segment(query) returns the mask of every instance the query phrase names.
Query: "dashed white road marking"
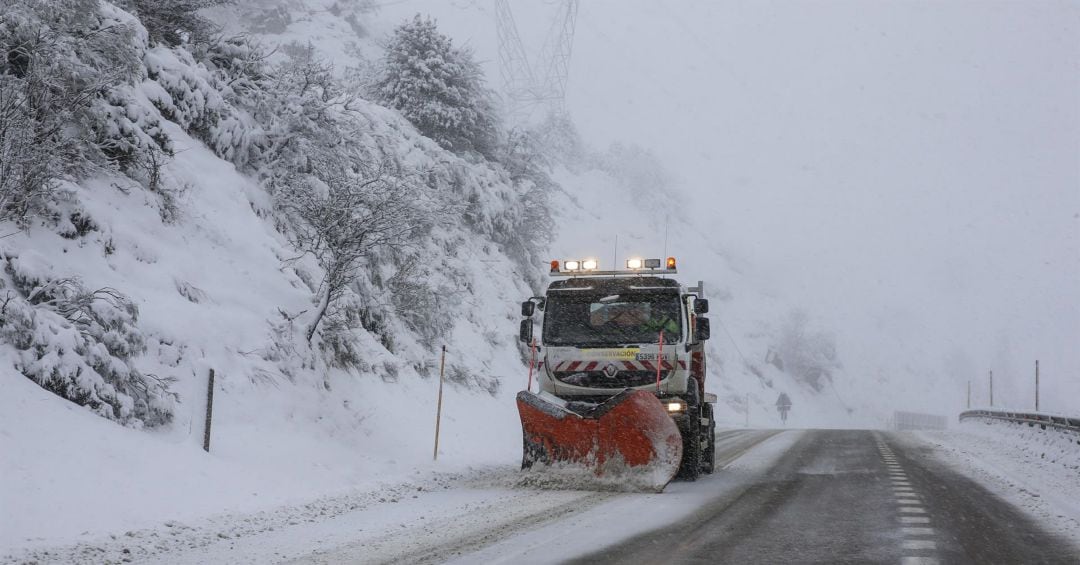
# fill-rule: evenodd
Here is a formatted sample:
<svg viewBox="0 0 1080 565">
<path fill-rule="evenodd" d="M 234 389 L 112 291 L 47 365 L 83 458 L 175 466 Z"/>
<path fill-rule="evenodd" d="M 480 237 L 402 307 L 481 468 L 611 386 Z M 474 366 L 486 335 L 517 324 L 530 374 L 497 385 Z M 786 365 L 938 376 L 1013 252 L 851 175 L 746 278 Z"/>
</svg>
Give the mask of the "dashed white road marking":
<svg viewBox="0 0 1080 565">
<path fill-rule="evenodd" d="M 926 516 L 900 516 L 900 522 L 904 524 L 929 524 L 930 518 Z"/>
<path fill-rule="evenodd" d="M 901 565 L 940 565 L 940 559 L 924 554 L 936 550 L 935 531 L 930 525 L 930 517 L 926 515 L 927 511 L 922 505 L 922 497 L 915 492 L 901 464 L 879 434 L 874 435 L 889 477 L 894 496 L 894 501 L 897 506 L 902 535 L 906 538 L 901 541 L 901 547 L 904 552 L 925 553 L 921 555 L 906 555 L 901 557 Z"/>
<path fill-rule="evenodd" d="M 939 565 L 939 561 L 937 558 L 916 556 L 908 556 L 902 558 L 901 565 Z"/>
</svg>

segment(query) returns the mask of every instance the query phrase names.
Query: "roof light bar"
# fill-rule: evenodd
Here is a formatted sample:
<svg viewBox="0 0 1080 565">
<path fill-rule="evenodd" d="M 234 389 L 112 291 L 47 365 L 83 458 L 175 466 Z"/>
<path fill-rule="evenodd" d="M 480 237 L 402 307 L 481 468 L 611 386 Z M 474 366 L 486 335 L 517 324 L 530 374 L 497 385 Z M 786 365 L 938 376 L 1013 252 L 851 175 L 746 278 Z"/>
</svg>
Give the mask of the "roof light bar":
<svg viewBox="0 0 1080 565">
<path fill-rule="evenodd" d="M 659 274 L 675 274 L 675 261 L 674 257 L 669 257 L 666 262 L 658 258 L 654 259 L 632 258 L 625 261 L 627 271 L 600 271 L 598 259 L 566 260 L 562 261 L 554 260 L 550 261 L 550 272 L 554 275 L 581 276 L 609 275 L 613 276 L 630 273 L 639 273 L 643 270 L 652 270 Z"/>
</svg>

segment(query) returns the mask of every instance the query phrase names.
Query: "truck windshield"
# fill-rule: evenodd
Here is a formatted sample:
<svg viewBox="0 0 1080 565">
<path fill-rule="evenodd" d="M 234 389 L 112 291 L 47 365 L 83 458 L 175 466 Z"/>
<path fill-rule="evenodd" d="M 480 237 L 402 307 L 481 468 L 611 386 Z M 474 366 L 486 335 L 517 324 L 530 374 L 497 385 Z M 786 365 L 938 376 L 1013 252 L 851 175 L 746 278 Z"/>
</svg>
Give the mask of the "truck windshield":
<svg viewBox="0 0 1080 565">
<path fill-rule="evenodd" d="M 558 292 L 549 294 L 545 310 L 543 330 L 543 342 L 548 345 L 565 346 L 608 346 L 653 343 L 658 342 L 660 330 L 664 331 L 664 343 L 677 343 L 681 337 L 680 296 L 672 293 L 628 293 L 608 295 L 588 294 L 576 292 Z"/>
</svg>

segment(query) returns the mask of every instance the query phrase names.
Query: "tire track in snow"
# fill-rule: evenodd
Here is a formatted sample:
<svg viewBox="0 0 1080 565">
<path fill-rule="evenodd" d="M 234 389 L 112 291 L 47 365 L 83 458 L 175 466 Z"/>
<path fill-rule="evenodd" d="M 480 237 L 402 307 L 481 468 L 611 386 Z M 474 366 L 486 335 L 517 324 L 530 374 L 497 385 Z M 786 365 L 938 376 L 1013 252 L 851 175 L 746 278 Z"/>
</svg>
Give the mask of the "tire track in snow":
<svg viewBox="0 0 1080 565">
<path fill-rule="evenodd" d="M 496 500 L 460 515 L 437 521 L 420 529 L 408 528 L 382 537 L 337 548 L 330 552 L 312 554 L 286 563 L 299 565 L 303 564 L 402 563 L 421 565 L 444 562 L 533 527 L 587 510 L 621 494 L 611 492 L 607 493 L 582 493 L 581 497 L 537 510 L 530 510 L 530 504 L 506 504 L 513 501 Z M 536 499 L 536 492 L 514 498 Z"/>
<path fill-rule="evenodd" d="M 363 562 L 368 563 L 437 563 L 457 558 L 536 527 L 582 513 L 613 499 L 642 495 L 634 492 L 601 492 L 530 489 L 526 491 L 514 491 L 514 496 L 487 502 L 479 507 L 468 509 L 465 513 L 424 524 L 419 530 L 412 527 L 380 537 L 355 542 L 326 551 L 307 555 L 287 563 L 310 563 L 331 564 Z M 717 469 L 726 467 L 759 444 L 776 435 L 780 431 L 730 430 L 717 434 Z M 538 508 L 537 503 L 553 497 L 563 497 L 573 493 L 574 498 Z M 518 477 L 515 486 L 537 484 Z"/>
</svg>

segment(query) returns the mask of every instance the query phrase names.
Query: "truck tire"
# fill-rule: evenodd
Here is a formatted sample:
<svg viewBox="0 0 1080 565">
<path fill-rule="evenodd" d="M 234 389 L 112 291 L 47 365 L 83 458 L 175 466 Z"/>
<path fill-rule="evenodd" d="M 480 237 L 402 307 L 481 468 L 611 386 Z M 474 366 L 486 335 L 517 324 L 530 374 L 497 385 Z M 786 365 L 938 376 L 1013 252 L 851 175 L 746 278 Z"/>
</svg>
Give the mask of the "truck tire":
<svg viewBox="0 0 1080 565">
<path fill-rule="evenodd" d="M 702 411 L 703 417 L 708 418 L 707 442 L 704 449 L 704 454 L 702 464 L 702 472 L 706 474 L 712 474 L 715 469 L 715 421 L 713 411 L 713 406 L 710 404 L 705 404 Z"/>
<path fill-rule="evenodd" d="M 677 477 L 687 481 L 695 481 L 701 473 L 702 447 L 700 424 L 701 411 L 699 407 L 688 407 L 685 425 L 680 426 L 683 442 L 683 448 L 682 459 Z"/>
<path fill-rule="evenodd" d="M 687 388 L 687 411 L 685 420 L 683 425 L 679 426 L 683 442 L 683 448 L 682 459 L 677 477 L 687 481 L 694 481 L 701 475 L 702 447 L 700 421 L 702 414 L 701 406 L 697 401 L 697 380 L 691 377 L 688 381 Z"/>
</svg>

